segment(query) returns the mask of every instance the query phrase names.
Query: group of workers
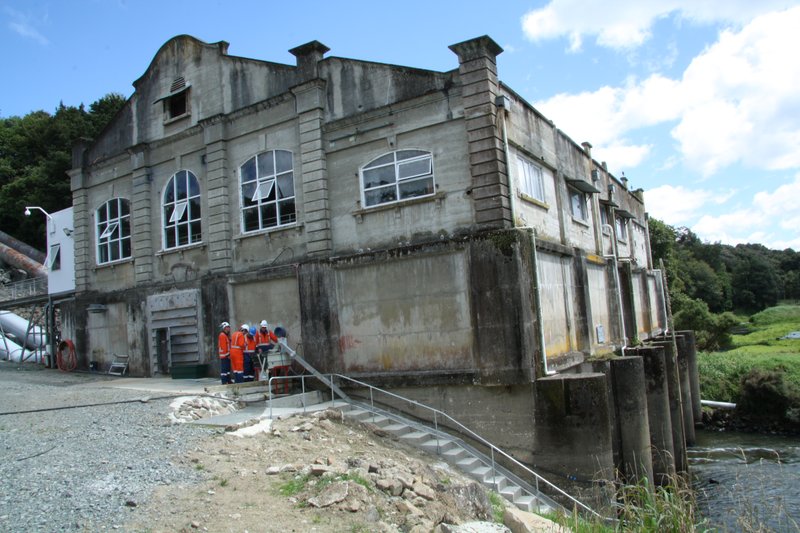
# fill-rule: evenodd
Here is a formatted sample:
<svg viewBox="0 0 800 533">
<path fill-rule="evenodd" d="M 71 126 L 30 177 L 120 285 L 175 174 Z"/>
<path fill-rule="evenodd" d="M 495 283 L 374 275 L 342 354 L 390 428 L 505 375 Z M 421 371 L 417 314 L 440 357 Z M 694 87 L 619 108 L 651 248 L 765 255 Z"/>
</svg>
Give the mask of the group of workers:
<svg viewBox="0 0 800 533">
<path fill-rule="evenodd" d="M 267 320 L 262 320 L 258 330 L 255 326 L 251 327 L 247 324 L 242 324 L 238 330 L 231 334 L 231 325 L 223 321 L 218 339 L 220 366 L 220 376 L 222 384 L 249 382 L 255 380 L 255 360 L 258 354 L 266 355 L 278 342 L 278 338 L 274 332 L 270 330 Z"/>
</svg>

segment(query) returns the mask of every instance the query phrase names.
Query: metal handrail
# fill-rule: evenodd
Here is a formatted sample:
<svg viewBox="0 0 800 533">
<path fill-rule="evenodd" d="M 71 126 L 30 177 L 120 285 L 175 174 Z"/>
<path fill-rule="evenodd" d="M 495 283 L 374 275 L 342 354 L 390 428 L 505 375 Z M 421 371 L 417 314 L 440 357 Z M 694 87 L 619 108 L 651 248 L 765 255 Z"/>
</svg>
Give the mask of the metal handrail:
<svg viewBox="0 0 800 533">
<path fill-rule="evenodd" d="M 535 481 L 535 489 L 539 492 L 539 481 L 587 512 L 602 519 L 603 517 L 595 511 L 569 494 L 516 459 L 446 413 L 437 409 L 368 384 L 341 374 L 332 374 L 332 376 L 369 388 L 371 405 L 374 409 L 373 390 L 374 390 L 433 413 L 434 428 L 438 431 L 438 416 L 444 417 L 459 428 L 459 429 L 491 450 L 492 471 L 495 469 L 495 453 L 501 455 L 534 477 Z"/>
<path fill-rule="evenodd" d="M 576 506 L 599 518 L 604 519 L 601 515 L 519 461 L 446 413 L 442 411 L 413 400 L 401 396 L 349 377 L 339 374 L 329 374 L 327 379 L 315 369 L 312 375 L 330 387 L 332 402 L 338 393 L 346 401 L 350 399 L 334 384 L 334 377 L 365 387 L 369 390 L 370 406 L 375 410 L 373 390 L 431 412 L 435 430 L 439 432 L 439 416 L 443 417 L 448 420 L 463 432 L 490 449 L 492 475 L 495 479 L 495 453 L 499 454 L 532 476 L 535 481 L 534 486 L 536 491 L 540 492 L 539 485 L 540 481 L 551 489 L 570 501 Z M 302 387 L 305 392 L 305 375 L 300 376 L 274 376 L 269 378 L 268 387 L 270 417 L 272 419 L 272 385 L 274 380 L 301 378 Z M 280 344 L 288 350 L 292 358 L 297 359 L 306 369 L 314 368 L 304 360 L 281 339 Z"/>
<path fill-rule="evenodd" d="M 0 285 L 0 301 L 15 300 L 22 297 L 39 295 L 48 292 L 47 283 L 48 279 L 45 275 L 10 283 L 4 285 Z"/>
</svg>

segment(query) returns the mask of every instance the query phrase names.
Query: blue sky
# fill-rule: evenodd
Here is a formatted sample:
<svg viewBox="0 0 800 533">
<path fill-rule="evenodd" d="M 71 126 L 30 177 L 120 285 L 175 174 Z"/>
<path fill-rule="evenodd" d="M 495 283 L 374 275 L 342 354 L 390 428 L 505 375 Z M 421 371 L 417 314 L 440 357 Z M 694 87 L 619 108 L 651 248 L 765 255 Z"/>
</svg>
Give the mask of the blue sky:
<svg viewBox="0 0 800 533">
<path fill-rule="evenodd" d="M 265 1 L 0 0 L 0 46 L 3 50 L 0 116 L 7 117 L 42 109 L 53 112 L 61 100 L 66 105 L 88 104 L 112 91 L 131 96 L 133 81 L 142 75 L 160 46 L 177 34 L 190 34 L 207 42 L 229 41 L 229 54 L 294 64 L 288 49 L 315 39 L 331 47 L 330 55 L 438 70 L 456 69 L 457 59 L 447 46 L 486 33 L 506 50 L 498 58 L 499 78 L 546 115 L 577 142 L 591 141 L 595 158 L 606 162 L 614 175 L 626 174 L 633 188 L 644 188 L 648 213 L 670 225 L 691 227 L 704 241 L 727 243 L 757 242 L 776 249 L 800 249 L 800 21 L 800 2 L 768 0 L 564 0 L 484 3 L 471 0 L 382 2 L 344 1 L 269 2 Z"/>
</svg>

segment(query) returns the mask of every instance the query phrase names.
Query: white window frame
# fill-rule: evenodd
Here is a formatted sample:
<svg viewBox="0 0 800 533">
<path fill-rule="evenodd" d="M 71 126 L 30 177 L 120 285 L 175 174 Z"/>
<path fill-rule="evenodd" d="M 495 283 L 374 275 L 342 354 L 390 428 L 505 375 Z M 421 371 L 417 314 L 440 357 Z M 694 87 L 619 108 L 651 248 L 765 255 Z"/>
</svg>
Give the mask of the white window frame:
<svg viewBox="0 0 800 533">
<path fill-rule="evenodd" d="M 617 215 L 615 217 L 615 229 L 617 240 L 621 242 L 627 242 L 629 237 L 629 227 L 627 218 Z"/>
<path fill-rule="evenodd" d="M 185 169 L 177 172 L 168 180 L 162 192 L 162 250 L 170 250 L 195 245 L 202 242 L 202 233 L 201 220 L 202 212 L 200 183 L 196 176 L 190 171 Z M 183 187 L 178 186 L 182 180 Z"/>
<path fill-rule="evenodd" d="M 568 185 L 570 211 L 573 218 L 587 224 L 589 220 L 588 194 Z M 576 211 L 576 200 L 579 200 L 578 206 L 580 206 L 578 214 Z"/>
<path fill-rule="evenodd" d="M 112 198 L 100 206 L 95 212 L 96 261 L 98 265 L 110 264 L 126 260 L 132 257 L 132 243 L 130 223 L 130 202 L 124 198 Z M 116 216 L 110 215 L 115 207 Z"/>
<path fill-rule="evenodd" d="M 436 188 L 433 164 L 433 157 L 431 152 L 415 149 L 408 149 L 385 153 L 367 163 L 359 169 L 359 176 L 362 208 L 370 208 L 394 204 L 418 198 L 434 196 Z M 367 175 L 373 172 L 386 171 L 391 169 L 392 177 L 385 176 L 391 180 L 367 186 Z M 410 184 L 421 184 L 425 182 L 430 184 L 424 188 L 428 191 L 419 195 L 419 190 L 403 191 Z M 404 175 L 404 169 L 410 168 L 422 164 L 422 170 L 408 175 Z M 386 199 L 375 197 L 376 192 L 385 195 Z"/>
<path fill-rule="evenodd" d="M 243 234 L 297 225 L 297 212 L 293 154 L 290 150 L 276 149 L 259 153 L 246 160 L 239 168 L 240 208 L 240 226 Z M 271 164 L 261 168 L 261 161 L 265 158 L 271 158 Z M 252 177 L 245 176 L 245 168 L 252 164 Z M 279 166 L 279 153 L 282 160 L 291 162 L 288 166 Z M 281 187 L 281 180 L 287 185 L 291 184 L 290 190 L 284 191 Z"/>
<path fill-rule="evenodd" d="M 60 263 L 61 247 L 61 243 L 55 243 L 50 246 L 49 253 L 46 259 L 46 267 L 51 271 L 56 271 L 61 269 Z"/>
<path fill-rule="evenodd" d="M 531 198 L 544 203 L 546 200 L 544 178 L 545 173 L 543 167 L 523 157 L 518 155 L 517 162 L 519 192 Z"/>
</svg>

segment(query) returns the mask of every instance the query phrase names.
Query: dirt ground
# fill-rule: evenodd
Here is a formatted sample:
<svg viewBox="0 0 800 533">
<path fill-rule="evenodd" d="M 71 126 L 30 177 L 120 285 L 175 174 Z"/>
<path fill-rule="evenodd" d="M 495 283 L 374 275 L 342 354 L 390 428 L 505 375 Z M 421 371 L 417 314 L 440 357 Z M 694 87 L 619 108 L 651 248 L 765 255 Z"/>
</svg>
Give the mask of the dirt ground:
<svg viewBox="0 0 800 533">
<path fill-rule="evenodd" d="M 173 460 L 205 474 L 203 483 L 183 486 L 173 485 L 162 487 L 148 499 L 132 508 L 129 518 L 119 528 L 126 531 L 299 532 L 351 532 L 510 531 L 492 520 L 490 498 L 485 489 L 453 468 L 373 428 L 343 419 L 339 411 L 329 410 L 322 413 L 299 415 L 234 431 L 221 432 L 208 438 L 201 448 Z M 449 529 L 445 524 L 472 524 Z"/>
</svg>

